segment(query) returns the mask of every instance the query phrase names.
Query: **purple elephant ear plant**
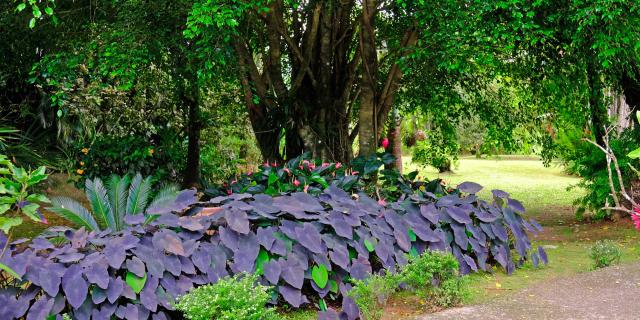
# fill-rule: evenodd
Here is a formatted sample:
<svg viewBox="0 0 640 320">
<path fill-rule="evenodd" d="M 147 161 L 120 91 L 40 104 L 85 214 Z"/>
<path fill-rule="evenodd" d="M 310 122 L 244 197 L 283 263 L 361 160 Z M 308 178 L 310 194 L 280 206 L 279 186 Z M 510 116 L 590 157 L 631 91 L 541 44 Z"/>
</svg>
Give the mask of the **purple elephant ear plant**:
<svg viewBox="0 0 640 320">
<path fill-rule="evenodd" d="M 527 236 L 541 229 L 535 221 L 525 219 L 523 206 L 504 192 L 494 190 L 492 202 L 481 200 L 475 194 L 482 188 L 474 183 L 462 183 L 454 194 L 440 195 L 420 190 L 384 205 L 362 193 L 355 197 L 332 184 L 316 196 L 301 191 L 274 197 L 263 194 L 234 193 L 229 196 L 217 197 L 206 203 L 195 203 L 195 192 L 189 191 L 155 212 L 158 218 L 148 222 L 136 215 L 125 216 L 128 226 L 118 232 L 77 230 L 54 228 L 25 246 L 9 245 L 10 252 L 1 261 L 16 270 L 23 280 L 0 291 L 0 319 L 40 319 L 67 312 L 75 319 L 167 319 L 176 316 L 172 301 L 196 286 L 213 283 L 221 278 L 243 272 L 256 273 L 261 283 L 273 287 L 273 304 L 285 303 L 295 308 L 308 304 L 326 306 L 328 301 L 342 302 L 341 319 L 356 319 L 359 315 L 357 305 L 344 295 L 351 287 L 351 279 L 362 279 L 382 270 L 393 272 L 407 263 L 407 257 L 429 250 L 450 251 L 457 258 L 462 274 L 483 270 L 490 271 L 493 265 L 500 265 L 509 273 L 529 259 L 535 266 L 548 261 L 542 248 L 534 250 Z M 197 214 L 207 211 L 207 207 L 219 207 L 220 211 L 211 215 Z M 186 212 L 194 216 L 179 216 L 174 212 Z M 517 253 L 517 262 L 512 252 L 513 248 Z"/>
</svg>

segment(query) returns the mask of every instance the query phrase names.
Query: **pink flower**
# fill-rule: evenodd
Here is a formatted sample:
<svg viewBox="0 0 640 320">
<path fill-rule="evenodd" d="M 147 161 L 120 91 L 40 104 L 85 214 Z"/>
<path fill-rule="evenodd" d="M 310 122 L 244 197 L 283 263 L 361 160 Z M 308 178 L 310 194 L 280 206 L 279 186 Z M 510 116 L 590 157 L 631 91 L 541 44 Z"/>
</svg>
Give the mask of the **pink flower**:
<svg viewBox="0 0 640 320">
<path fill-rule="evenodd" d="M 300 185 L 300 181 L 296 179 L 294 179 L 293 184 L 296 188 L 297 187 Z"/>
<path fill-rule="evenodd" d="M 264 164 L 263 162 L 263 166 L 266 167 L 270 167 L 270 165 L 268 161 L 267 160 Z"/>
<path fill-rule="evenodd" d="M 378 204 L 382 206 L 386 206 L 387 204 L 384 198 L 382 198 L 378 200 Z"/>
<path fill-rule="evenodd" d="M 388 145 L 389 147 L 389 142 L 388 138 L 384 137 L 381 143 L 381 144 L 384 149 L 387 149 Z"/>
<path fill-rule="evenodd" d="M 342 166 L 340 162 L 338 162 L 335 164 L 335 168 L 338 169 Z"/>
<path fill-rule="evenodd" d="M 321 166 L 321 167 L 325 167 L 330 165 L 330 163 L 324 162 L 323 162 Z"/>
<path fill-rule="evenodd" d="M 303 190 L 306 194 L 308 191 L 309 185 L 305 185 L 303 189 Z"/>
<path fill-rule="evenodd" d="M 313 163 L 310 163 L 309 166 L 310 169 L 315 169 L 316 167 L 317 166 Z"/>
<path fill-rule="evenodd" d="M 631 214 L 631 218 L 637 230 L 640 230 L 640 207 L 636 207 L 635 209 L 634 207 L 634 213 Z"/>
<path fill-rule="evenodd" d="M 231 195 L 232 194 L 232 190 L 228 189 L 227 192 L 228 195 Z"/>
<path fill-rule="evenodd" d="M 352 171 L 352 175 L 358 175 L 359 172 L 357 171 Z"/>
<path fill-rule="evenodd" d="M 287 173 L 289 175 L 291 175 L 291 173 L 289 169 L 288 168 L 284 168 L 283 171 Z"/>
<path fill-rule="evenodd" d="M 254 173 L 251 171 L 250 171 L 246 174 L 249 176 L 250 176 Z"/>
</svg>

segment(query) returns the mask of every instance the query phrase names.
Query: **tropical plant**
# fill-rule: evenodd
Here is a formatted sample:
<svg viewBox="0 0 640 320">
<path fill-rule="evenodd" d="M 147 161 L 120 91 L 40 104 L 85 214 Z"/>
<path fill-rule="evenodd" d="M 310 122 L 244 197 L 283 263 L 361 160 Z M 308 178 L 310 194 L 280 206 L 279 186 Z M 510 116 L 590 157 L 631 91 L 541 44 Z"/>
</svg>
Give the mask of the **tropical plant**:
<svg viewBox="0 0 640 320">
<path fill-rule="evenodd" d="M 259 277 L 255 275 L 244 274 L 240 273 L 232 277 L 226 277 L 217 281 L 215 284 L 207 285 L 196 288 L 185 295 L 177 299 L 176 310 L 183 312 L 186 319 L 193 320 L 209 320 L 213 319 L 228 320 L 240 319 L 245 320 L 276 320 L 275 309 L 266 307 L 267 304 L 271 297 L 268 291 L 270 287 L 262 285 L 258 282 Z"/>
<path fill-rule="evenodd" d="M 174 186 L 168 186 L 161 188 L 151 202 L 152 188 L 152 177 L 143 178 L 139 172 L 131 179 L 129 175 L 120 176 L 113 174 L 105 185 L 100 178 L 90 179 L 85 180 L 85 189 L 86 197 L 91 207 L 91 211 L 79 202 L 67 197 L 53 197 L 51 201 L 53 205 L 49 210 L 81 227 L 91 230 L 99 230 L 108 229 L 114 232 L 121 231 L 127 224 L 126 216 L 145 215 L 146 220 L 153 219 L 154 215 L 149 211 L 153 208 L 174 202 L 178 195 L 178 189 Z"/>
<path fill-rule="evenodd" d="M 48 177 L 46 173 L 46 168 L 42 166 L 34 170 L 29 171 L 17 166 L 13 165 L 4 155 L 0 154 L 0 228 L 6 235 L 6 240 L 4 243 L 4 247 L 0 253 L 0 258 L 3 256 L 10 241 L 13 227 L 20 226 L 23 222 L 22 216 L 25 216 L 36 222 L 46 222 L 45 218 L 39 210 L 40 206 L 38 203 L 48 203 L 49 199 L 45 195 L 33 192 L 33 188 Z M 0 262 L 0 268 L 17 278 L 17 273 Z"/>
</svg>

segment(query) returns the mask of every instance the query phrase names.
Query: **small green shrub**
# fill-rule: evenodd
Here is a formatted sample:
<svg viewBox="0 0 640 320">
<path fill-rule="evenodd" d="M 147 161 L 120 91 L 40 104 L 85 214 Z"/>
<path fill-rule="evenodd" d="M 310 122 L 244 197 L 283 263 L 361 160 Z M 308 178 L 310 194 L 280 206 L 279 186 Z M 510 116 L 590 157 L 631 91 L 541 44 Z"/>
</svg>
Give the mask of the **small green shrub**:
<svg viewBox="0 0 640 320">
<path fill-rule="evenodd" d="M 375 274 L 364 280 L 354 280 L 354 285 L 347 295 L 353 299 L 360 309 L 361 318 L 364 320 L 372 320 L 381 319 L 384 307 L 389 296 L 395 292 L 399 284 L 399 276 L 389 273 L 384 274 Z"/>
<path fill-rule="evenodd" d="M 271 296 L 268 291 L 271 288 L 257 284 L 258 277 L 256 275 L 238 274 L 233 277 L 228 277 L 221 279 L 215 284 L 198 287 L 187 294 L 179 298 L 175 307 L 179 311 L 183 312 L 186 319 L 195 320 L 210 320 L 214 319 L 221 320 L 227 319 L 240 320 L 263 320 L 276 319 L 275 309 L 264 307 Z"/>
<path fill-rule="evenodd" d="M 621 256 L 621 251 L 617 245 L 613 241 L 609 240 L 598 240 L 595 245 L 591 247 L 590 252 L 590 256 L 594 263 L 594 268 L 601 268 L 609 266 L 615 264 L 619 263 Z"/>
<path fill-rule="evenodd" d="M 456 305 L 460 303 L 466 291 L 466 279 L 459 276 L 458 272 L 459 268 L 458 262 L 454 256 L 447 254 L 427 251 L 421 255 L 410 257 L 409 262 L 399 273 L 399 280 L 410 288 L 416 291 L 422 291 L 438 305 L 444 307 Z"/>
</svg>

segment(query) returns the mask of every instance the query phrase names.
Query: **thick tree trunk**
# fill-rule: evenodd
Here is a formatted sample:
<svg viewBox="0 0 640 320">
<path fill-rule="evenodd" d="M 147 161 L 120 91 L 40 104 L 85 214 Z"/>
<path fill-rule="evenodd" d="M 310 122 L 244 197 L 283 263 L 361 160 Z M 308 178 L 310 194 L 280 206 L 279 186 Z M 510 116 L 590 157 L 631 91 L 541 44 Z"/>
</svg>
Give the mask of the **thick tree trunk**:
<svg viewBox="0 0 640 320">
<path fill-rule="evenodd" d="M 360 49 L 362 57 L 362 73 L 359 116 L 359 156 L 367 156 L 375 153 L 377 148 L 378 134 L 378 118 L 376 114 L 377 109 L 376 96 L 376 91 L 377 61 L 378 59 L 376 50 L 374 20 L 375 18 L 376 4 L 376 0 L 362 0 L 362 12 L 360 24 Z"/>
<path fill-rule="evenodd" d="M 393 169 L 394 168 L 398 170 L 401 174 L 403 169 L 402 164 L 402 147 L 401 124 L 401 119 L 396 109 L 394 108 L 393 114 L 389 122 L 388 137 L 389 135 L 389 146 L 388 148 L 390 152 L 396 159 L 395 161 L 389 168 Z"/>
<path fill-rule="evenodd" d="M 199 108 L 199 93 L 197 87 L 191 95 L 185 95 L 183 100 L 188 106 L 188 115 L 187 134 L 188 138 L 187 161 L 183 178 L 183 187 L 188 188 L 196 187 L 199 185 L 200 177 L 200 137 L 202 125 Z"/>
<path fill-rule="evenodd" d="M 640 72 L 637 72 L 634 79 L 627 75 L 624 75 L 621 82 L 621 88 L 625 97 L 625 101 L 629 106 L 630 111 L 631 109 L 630 116 L 632 118 L 628 119 L 634 124 L 635 130 L 639 130 L 640 128 L 638 119 L 635 112 L 640 110 Z"/>
<path fill-rule="evenodd" d="M 595 63 L 590 61 L 587 66 L 587 74 L 589 89 L 589 102 L 591 117 L 592 132 L 597 143 L 603 145 L 604 141 L 605 127 L 608 123 L 608 111 L 604 101 L 603 83 L 598 69 L 596 68 Z"/>
</svg>

